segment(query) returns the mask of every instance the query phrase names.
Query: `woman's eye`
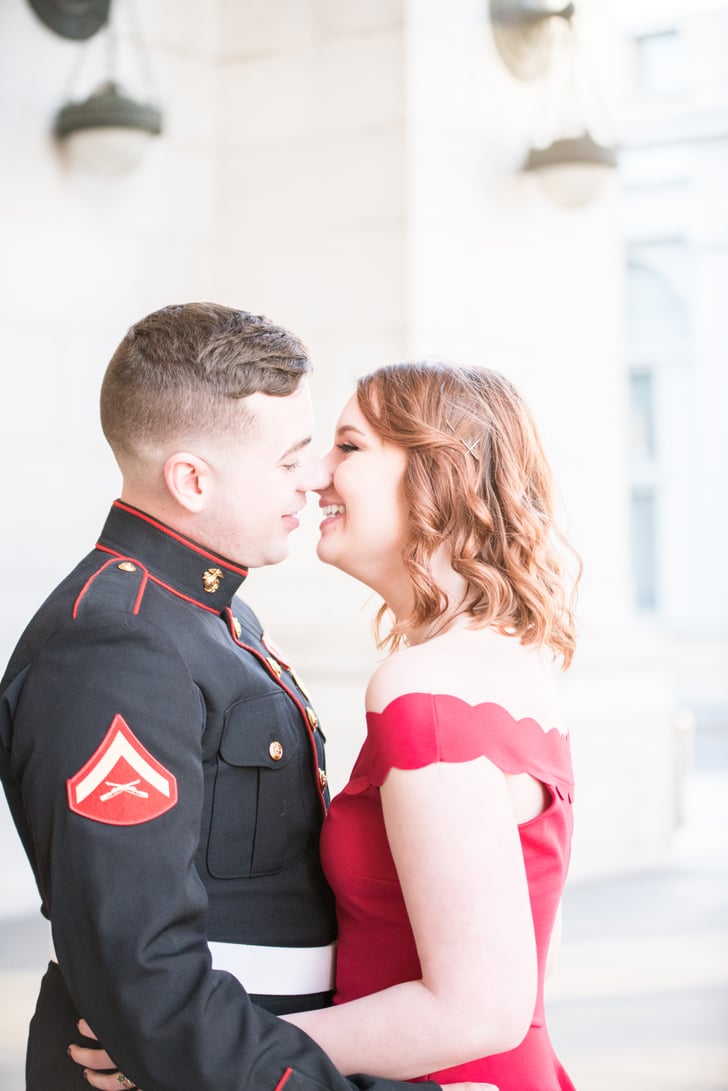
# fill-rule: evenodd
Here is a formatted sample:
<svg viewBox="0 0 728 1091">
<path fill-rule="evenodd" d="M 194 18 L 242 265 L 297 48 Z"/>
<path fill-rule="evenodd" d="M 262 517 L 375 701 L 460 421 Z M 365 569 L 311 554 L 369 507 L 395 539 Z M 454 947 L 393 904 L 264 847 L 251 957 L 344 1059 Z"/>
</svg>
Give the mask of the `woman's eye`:
<svg viewBox="0 0 728 1091">
<path fill-rule="evenodd" d="M 296 461 L 287 464 L 283 464 L 284 469 L 288 471 L 292 471 L 296 470 L 300 467 L 300 463 L 297 459 Z"/>
<path fill-rule="evenodd" d="M 359 450 L 359 448 L 352 444 L 346 443 L 337 444 L 337 448 L 344 453 L 348 453 Z"/>
</svg>

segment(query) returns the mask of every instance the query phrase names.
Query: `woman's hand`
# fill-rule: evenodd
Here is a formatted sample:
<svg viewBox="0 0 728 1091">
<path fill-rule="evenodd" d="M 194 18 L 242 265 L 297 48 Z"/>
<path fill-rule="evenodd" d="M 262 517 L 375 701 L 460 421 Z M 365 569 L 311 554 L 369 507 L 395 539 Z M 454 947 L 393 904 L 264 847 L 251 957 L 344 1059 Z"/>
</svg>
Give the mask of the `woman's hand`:
<svg viewBox="0 0 728 1091">
<path fill-rule="evenodd" d="M 115 1063 L 104 1049 L 100 1048 L 83 1047 L 73 1043 L 68 1048 L 69 1055 L 73 1061 L 84 1068 L 84 1077 L 91 1086 L 104 1091 L 120 1091 L 120 1089 L 130 1089 L 138 1087 L 131 1079 L 116 1069 Z M 78 1024 L 78 1029 L 84 1037 L 98 1041 L 95 1035 L 86 1021 L 81 1019 Z"/>
</svg>

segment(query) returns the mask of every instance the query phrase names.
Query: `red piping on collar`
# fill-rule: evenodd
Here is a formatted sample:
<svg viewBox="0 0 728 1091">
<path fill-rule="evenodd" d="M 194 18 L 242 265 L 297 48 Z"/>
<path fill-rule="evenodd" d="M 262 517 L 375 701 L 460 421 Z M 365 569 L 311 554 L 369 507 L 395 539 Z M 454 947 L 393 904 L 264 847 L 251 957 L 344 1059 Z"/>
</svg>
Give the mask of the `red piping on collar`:
<svg viewBox="0 0 728 1091">
<path fill-rule="evenodd" d="M 245 577 L 248 575 L 248 569 L 232 563 L 206 550 L 189 539 L 179 534 L 166 525 L 158 521 L 140 510 L 126 504 L 120 500 L 115 500 L 112 506 L 120 509 L 144 521 L 204 557 L 222 564 L 230 570 Z"/>
</svg>

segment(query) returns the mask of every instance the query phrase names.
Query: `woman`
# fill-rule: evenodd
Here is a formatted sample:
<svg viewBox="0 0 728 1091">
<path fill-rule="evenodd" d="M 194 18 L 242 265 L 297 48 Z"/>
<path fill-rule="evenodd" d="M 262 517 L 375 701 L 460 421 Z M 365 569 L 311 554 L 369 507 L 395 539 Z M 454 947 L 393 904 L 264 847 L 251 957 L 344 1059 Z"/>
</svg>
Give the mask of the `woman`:
<svg viewBox="0 0 728 1091">
<path fill-rule="evenodd" d="M 574 625 L 554 533 L 549 470 L 531 416 L 509 382 L 493 372 L 422 364 L 386 367 L 362 379 L 340 419 L 329 461 L 333 482 L 320 496 L 324 512 L 318 556 L 364 582 L 382 597 L 395 622 L 385 640 L 393 650 L 369 682 L 366 698 L 368 735 L 347 786 L 332 804 L 321 841 L 323 864 L 336 896 L 339 920 L 337 1007 L 294 1017 L 344 1071 L 369 1071 L 397 1078 L 430 1077 L 440 1082 L 488 1079 L 505 1091 L 546 1091 L 573 1086 L 553 1054 L 543 1019 L 543 985 L 547 956 L 565 876 L 571 835 L 572 776 L 569 750 L 548 661 L 556 654 L 567 667 L 574 652 Z"/>
<path fill-rule="evenodd" d="M 321 492 L 320 558 L 362 581 L 384 599 L 376 622 L 391 614 L 394 623 L 380 644 L 392 652 L 374 673 L 366 692 L 367 736 L 347 786 L 331 805 L 322 836 L 322 860 L 337 901 L 339 940 L 335 1007 L 286 1017 L 319 1042 L 341 1070 L 415 1080 L 492 1082 L 503 1091 L 561 1091 L 574 1088 L 548 1041 L 543 1008 L 543 987 L 571 847 L 573 782 L 569 748 L 551 670 L 555 657 L 567 668 L 574 654 L 575 630 L 562 541 L 554 525 L 550 473 L 531 415 L 509 381 L 492 371 L 411 362 L 385 367 L 361 379 L 338 423 L 334 447 L 327 457 L 332 482 Z"/>
</svg>

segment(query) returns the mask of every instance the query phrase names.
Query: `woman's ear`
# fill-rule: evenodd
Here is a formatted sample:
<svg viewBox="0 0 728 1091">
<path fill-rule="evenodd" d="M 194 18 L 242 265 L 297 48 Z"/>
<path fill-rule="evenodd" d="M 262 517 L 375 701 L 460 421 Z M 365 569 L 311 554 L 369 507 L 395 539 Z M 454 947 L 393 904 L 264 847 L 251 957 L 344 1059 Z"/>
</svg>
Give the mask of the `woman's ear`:
<svg viewBox="0 0 728 1091">
<path fill-rule="evenodd" d="M 189 452 L 184 451 L 172 454 L 167 459 L 163 468 L 163 474 L 166 487 L 172 498 L 189 512 L 194 513 L 202 511 L 207 501 L 211 487 L 210 467 L 204 459 Z"/>
</svg>

